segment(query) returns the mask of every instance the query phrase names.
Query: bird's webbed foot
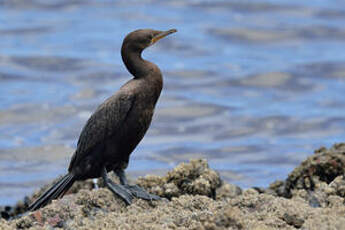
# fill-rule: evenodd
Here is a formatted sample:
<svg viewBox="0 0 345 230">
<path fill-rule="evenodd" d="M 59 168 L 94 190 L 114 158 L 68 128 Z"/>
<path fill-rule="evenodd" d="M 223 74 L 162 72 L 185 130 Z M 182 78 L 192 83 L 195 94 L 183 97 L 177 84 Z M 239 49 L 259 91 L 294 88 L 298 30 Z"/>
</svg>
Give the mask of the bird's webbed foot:
<svg viewBox="0 0 345 230">
<path fill-rule="evenodd" d="M 156 195 L 152 194 L 151 194 L 144 190 L 144 189 L 137 185 L 127 185 L 129 184 L 123 186 L 130 191 L 132 195 L 138 198 L 140 198 L 146 200 L 159 200 L 162 198 Z"/>
<path fill-rule="evenodd" d="M 111 181 L 107 175 L 107 173 L 106 168 L 104 168 L 102 173 L 102 177 L 107 188 L 111 191 L 116 195 L 120 197 L 127 205 L 129 205 L 131 204 L 134 197 L 130 191 L 125 188 L 125 186 L 116 184 L 112 181 Z"/>
<path fill-rule="evenodd" d="M 144 190 L 144 189 L 137 185 L 129 185 L 127 179 L 123 170 L 118 170 L 114 172 L 119 178 L 120 179 L 120 183 L 134 196 L 141 199 L 148 200 L 159 200 L 162 198 L 156 195 L 152 194 L 151 194 Z"/>
</svg>

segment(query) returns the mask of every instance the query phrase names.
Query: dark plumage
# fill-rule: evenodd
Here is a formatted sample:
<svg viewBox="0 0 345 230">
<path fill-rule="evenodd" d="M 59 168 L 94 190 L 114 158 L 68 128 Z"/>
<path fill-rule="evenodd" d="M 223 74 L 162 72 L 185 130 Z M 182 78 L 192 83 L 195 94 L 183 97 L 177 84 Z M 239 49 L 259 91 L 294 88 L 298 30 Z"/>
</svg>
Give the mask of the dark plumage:
<svg viewBox="0 0 345 230">
<path fill-rule="evenodd" d="M 175 29 L 164 31 L 158 31 L 147 29 L 134 31 L 127 35 L 123 42 L 121 51 L 122 59 L 128 70 L 134 77 L 120 88 L 116 93 L 101 104 L 87 122 L 80 135 L 76 151 L 73 155 L 69 166 L 68 173 L 49 189 L 29 207 L 29 210 L 35 210 L 45 205 L 52 200 L 63 196 L 75 181 L 93 178 L 103 177 L 106 185 L 113 193 L 119 196 L 129 205 L 134 196 L 143 199 L 159 199 L 159 197 L 148 193 L 137 185 L 128 185 L 124 172 L 128 164 L 130 155 L 144 136 L 150 125 L 155 106 L 161 92 L 163 83 L 160 69 L 154 64 L 141 58 L 141 54 L 144 49 L 153 44 L 160 39 L 176 31 Z M 113 171 L 119 176 L 121 184 L 116 184 L 107 177 L 108 171 Z"/>
</svg>

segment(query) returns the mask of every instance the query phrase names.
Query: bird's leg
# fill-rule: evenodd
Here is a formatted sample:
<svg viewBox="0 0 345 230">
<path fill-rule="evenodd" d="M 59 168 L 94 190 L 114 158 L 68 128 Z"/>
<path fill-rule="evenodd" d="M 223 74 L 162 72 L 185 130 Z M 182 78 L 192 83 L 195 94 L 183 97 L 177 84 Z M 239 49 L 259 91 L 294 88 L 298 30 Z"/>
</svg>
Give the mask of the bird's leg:
<svg viewBox="0 0 345 230">
<path fill-rule="evenodd" d="M 124 172 L 124 170 L 116 170 L 115 173 L 119 178 L 120 179 L 120 183 L 123 185 L 128 185 L 128 181 Z"/>
<path fill-rule="evenodd" d="M 137 185 L 129 185 L 125 174 L 124 171 L 125 170 L 116 170 L 115 173 L 119 178 L 120 179 L 120 183 L 128 190 L 132 193 L 133 196 L 146 200 L 160 200 L 161 198 L 159 196 L 152 194 L 149 193 L 139 186 Z"/>
<path fill-rule="evenodd" d="M 111 181 L 107 175 L 107 172 L 105 167 L 104 166 L 102 173 L 102 177 L 107 188 L 113 192 L 116 195 L 123 199 L 126 204 L 129 205 L 132 203 L 132 199 L 134 198 L 131 191 L 129 191 L 122 185 L 115 184 L 113 181 Z"/>
</svg>

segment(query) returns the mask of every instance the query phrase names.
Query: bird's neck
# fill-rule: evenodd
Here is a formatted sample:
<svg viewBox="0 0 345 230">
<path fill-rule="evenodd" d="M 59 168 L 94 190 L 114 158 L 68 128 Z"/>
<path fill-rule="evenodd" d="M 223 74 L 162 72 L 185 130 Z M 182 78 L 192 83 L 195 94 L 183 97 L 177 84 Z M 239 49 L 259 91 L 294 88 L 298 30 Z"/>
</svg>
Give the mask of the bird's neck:
<svg viewBox="0 0 345 230">
<path fill-rule="evenodd" d="M 124 63 L 128 70 L 134 77 L 134 79 L 141 79 L 147 81 L 148 84 L 146 84 L 147 88 L 153 95 L 154 101 L 154 105 L 158 99 L 162 89 L 163 85 L 163 80 L 161 72 L 157 65 L 148 61 L 144 60 L 141 56 L 141 52 L 126 52 L 126 49 L 123 47 L 121 51 L 122 58 Z"/>
<path fill-rule="evenodd" d="M 141 57 L 141 51 L 133 52 L 126 52 L 126 50 L 122 49 L 121 53 L 123 62 L 128 70 L 136 79 L 143 78 L 150 75 L 150 71 L 152 70 L 152 66 L 153 64 L 145 60 Z"/>
</svg>

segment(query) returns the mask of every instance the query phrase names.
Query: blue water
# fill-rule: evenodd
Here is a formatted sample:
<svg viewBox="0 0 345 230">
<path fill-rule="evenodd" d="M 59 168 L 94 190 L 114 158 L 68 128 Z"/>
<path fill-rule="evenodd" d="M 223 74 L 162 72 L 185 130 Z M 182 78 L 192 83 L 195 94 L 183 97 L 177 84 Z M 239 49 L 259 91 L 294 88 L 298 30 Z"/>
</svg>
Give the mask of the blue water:
<svg viewBox="0 0 345 230">
<path fill-rule="evenodd" d="M 144 57 L 158 65 L 164 74 L 164 89 L 158 104 L 151 128 L 132 156 L 128 173 L 136 176 L 151 173 L 162 173 L 179 163 L 194 158 L 207 158 L 212 168 L 219 170 L 223 179 L 243 187 L 258 186 L 267 186 L 276 179 L 284 179 L 293 168 L 320 146 L 330 147 L 333 143 L 344 141 L 345 127 L 345 104 L 344 100 L 345 84 L 345 3 L 341 1 L 271 1 L 267 0 L 241 1 L 174 0 L 170 1 L 102 1 L 32 0 L 20 1 L 2 0 L 0 7 L 0 205 L 14 203 L 65 171 L 83 125 L 99 103 L 108 97 L 130 78 L 121 60 L 120 49 L 124 36 L 131 31 L 140 28 L 168 29 L 175 28 L 179 31 L 144 51 Z"/>
</svg>

